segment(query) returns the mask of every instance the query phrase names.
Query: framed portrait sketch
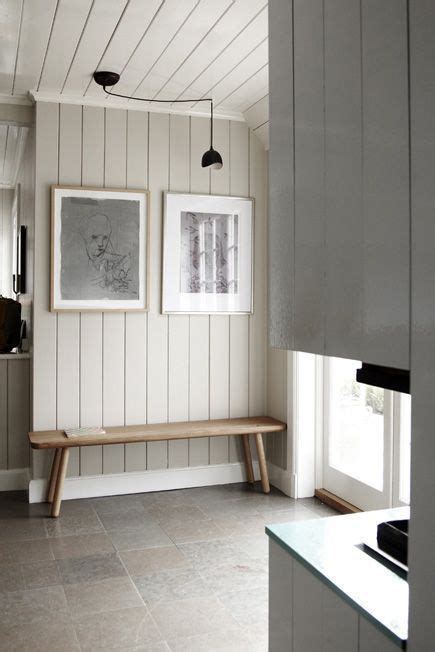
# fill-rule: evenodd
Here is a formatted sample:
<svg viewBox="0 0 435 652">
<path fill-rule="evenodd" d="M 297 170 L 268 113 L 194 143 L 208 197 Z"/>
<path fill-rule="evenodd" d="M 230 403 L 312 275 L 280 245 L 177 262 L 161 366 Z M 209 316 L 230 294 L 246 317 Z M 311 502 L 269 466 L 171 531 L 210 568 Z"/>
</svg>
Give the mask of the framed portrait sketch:
<svg viewBox="0 0 435 652">
<path fill-rule="evenodd" d="M 253 309 L 253 290 L 252 286 L 253 268 L 253 199 L 247 198 L 175 193 L 166 192 L 164 198 L 162 312 L 167 313 L 228 313 L 251 313 Z"/>
<path fill-rule="evenodd" d="M 81 187 L 52 186 L 51 283 L 51 311 L 71 310 L 76 311 L 147 310 L 149 301 L 149 211 L 148 192 L 143 190 L 104 189 Z"/>
</svg>

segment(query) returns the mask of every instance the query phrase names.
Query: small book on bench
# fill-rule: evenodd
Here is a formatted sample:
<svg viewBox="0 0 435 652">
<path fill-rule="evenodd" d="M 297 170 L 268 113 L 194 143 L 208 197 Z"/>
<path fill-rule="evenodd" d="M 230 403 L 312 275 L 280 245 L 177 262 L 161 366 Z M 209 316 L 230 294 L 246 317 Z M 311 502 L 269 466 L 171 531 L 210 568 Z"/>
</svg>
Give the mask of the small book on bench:
<svg viewBox="0 0 435 652">
<path fill-rule="evenodd" d="M 95 427 L 79 427 L 77 428 L 70 428 L 64 430 L 65 435 L 69 438 L 73 438 L 103 435 L 107 433 L 104 429 Z"/>
</svg>

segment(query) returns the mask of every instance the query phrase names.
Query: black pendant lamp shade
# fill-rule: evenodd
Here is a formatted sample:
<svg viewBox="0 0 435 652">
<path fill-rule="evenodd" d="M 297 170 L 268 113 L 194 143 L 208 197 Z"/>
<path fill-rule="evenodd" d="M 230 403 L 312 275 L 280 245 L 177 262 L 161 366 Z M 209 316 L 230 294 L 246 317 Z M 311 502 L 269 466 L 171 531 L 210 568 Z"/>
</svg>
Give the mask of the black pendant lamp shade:
<svg viewBox="0 0 435 652">
<path fill-rule="evenodd" d="M 209 150 L 205 152 L 202 157 L 202 161 L 201 163 L 203 168 L 210 167 L 217 170 L 223 168 L 223 163 L 222 158 L 218 151 L 217 151 L 211 146 Z"/>
<path fill-rule="evenodd" d="M 163 100 L 144 98 L 134 97 L 116 93 L 107 90 L 107 86 L 113 86 L 119 81 L 120 77 L 119 73 L 108 71 L 94 71 L 93 76 L 94 80 L 98 85 L 102 86 L 104 91 L 109 95 L 122 98 L 148 102 L 171 103 L 189 103 L 202 101 L 206 101 L 210 102 L 210 149 L 206 151 L 202 157 L 201 164 L 203 168 L 211 167 L 213 169 L 218 170 L 223 167 L 223 163 L 222 158 L 218 151 L 213 148 L 213 101 L 211 98 Z"/>
</svg>

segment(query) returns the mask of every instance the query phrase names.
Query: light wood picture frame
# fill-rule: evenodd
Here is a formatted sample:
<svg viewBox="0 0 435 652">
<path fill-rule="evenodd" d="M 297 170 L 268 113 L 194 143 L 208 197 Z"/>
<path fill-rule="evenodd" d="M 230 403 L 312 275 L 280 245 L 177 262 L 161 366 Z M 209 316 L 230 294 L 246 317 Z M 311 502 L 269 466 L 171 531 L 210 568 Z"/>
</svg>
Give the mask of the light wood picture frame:
<svg viewBox="0 0 435 652">
<path fill-rule="evenodd" d="M 142 189 L 127 189 L 53 185 L 51 191 L 51 311 L 147 311 L 149 307 L 149 257 L 150 228 L 149 191 Z"/>
<path fill-rule="evenodd" d="M 253 314 L 254 199 L 243 197 L 174 192 L 164 192 L 162 314 Z"/>
</svg>

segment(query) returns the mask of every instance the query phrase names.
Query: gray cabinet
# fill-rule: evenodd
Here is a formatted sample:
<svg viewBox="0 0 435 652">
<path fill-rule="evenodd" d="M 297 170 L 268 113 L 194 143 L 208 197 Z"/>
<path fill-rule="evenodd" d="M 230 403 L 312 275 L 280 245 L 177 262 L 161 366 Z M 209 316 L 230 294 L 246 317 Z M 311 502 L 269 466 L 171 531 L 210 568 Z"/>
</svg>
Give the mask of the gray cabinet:
<svg viewBox="0 0 435 652">
<path fill-rule="evenodd" d="M 271 0 L 269 4 L 270 28 L 270 252 L 269 331 L 271 346 L 357 359 L 390 366 L 409 368 L 409 261 L 410 255 L 407 4 L 404 0 Z"/>
</svg>

